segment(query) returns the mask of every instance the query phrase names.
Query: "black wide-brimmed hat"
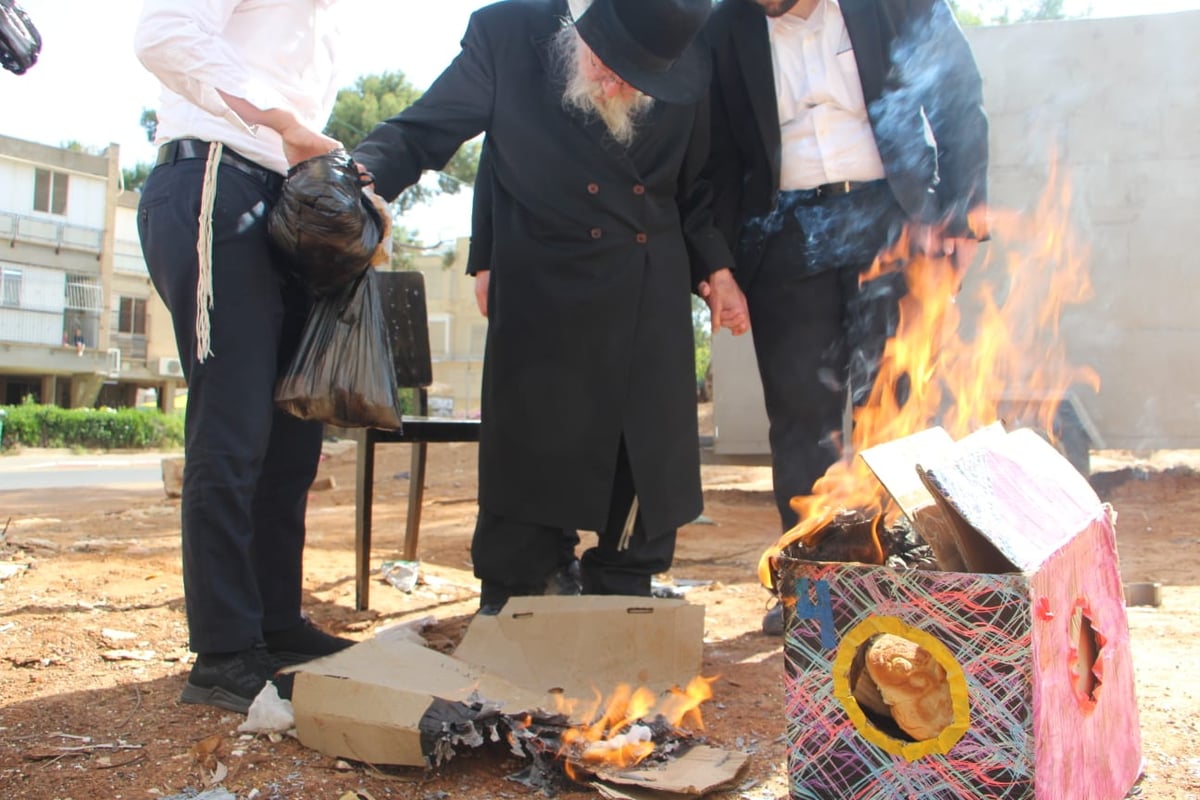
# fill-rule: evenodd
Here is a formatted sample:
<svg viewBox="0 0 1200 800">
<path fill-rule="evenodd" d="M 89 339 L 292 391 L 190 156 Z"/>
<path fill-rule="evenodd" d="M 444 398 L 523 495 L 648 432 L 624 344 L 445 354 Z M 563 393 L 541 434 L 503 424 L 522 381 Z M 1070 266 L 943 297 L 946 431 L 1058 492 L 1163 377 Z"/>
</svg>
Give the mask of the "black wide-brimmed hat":
<svg viewBox="0 0 1200 800">
<path fill-rule="evenodd" d="M 593 0 L 590 6 L 578 19 L 575 26 L 581 38 L 603 63 L 625 81 L 648 96 L 667 103 L 687 104 L 699 101 L 707 90 L 710 73 L 710 61 L 707 50 L 695 39 L 711 12 L 711 0 Z"/>
</svg>

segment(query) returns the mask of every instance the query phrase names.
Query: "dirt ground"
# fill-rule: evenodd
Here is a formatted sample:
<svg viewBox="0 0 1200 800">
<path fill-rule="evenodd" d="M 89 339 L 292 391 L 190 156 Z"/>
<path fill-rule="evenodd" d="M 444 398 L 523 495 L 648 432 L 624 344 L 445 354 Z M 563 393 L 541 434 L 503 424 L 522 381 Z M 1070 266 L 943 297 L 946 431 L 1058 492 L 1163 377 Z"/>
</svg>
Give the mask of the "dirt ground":
<svg viewBox="0 0 1200 800">
<path fill-rule="evenodd" d="M 519 798 L 533 791 L 505 778 L 524 766 L 501 747 L 464 752 L 437 771 L 340 763 L 286 739 L 237 735 L 240 715 L 176 702 L 189 668 L 178 553 L 178 503 L 154 487 L 39 492 L 5 491 L 0 477 L 0 569 L 8 562 L 29 566 L 0 581 L 0 798 L 43 800 L 148 800 L 193 795 L 204 788 L 196 747 L 209 736 L 221 737 L 220 759 L 230 770 L 222 785 L 239 800 L 278 798 L 337 800 L 364 789 L 373 799 Z M 1147 798 L 1200 798 L 1200 692 L 1193 676 L 1200 607 L 1200 477 L 1191 467 L 1193 454 L 1159 454 L 1154 458 L 1104 451 L 1093 456 L 1094 485 L 1117 510 L 1122 573 L 1126 582 L 1155 581 L 1163 583 L 1161 608 L 1129 608 L 1146 773 L 1134 795 Z M 776 534 L 766 468 L 705 465 L 705 517 L 682 530 L 671 578 L 712 582 L 689 591 L 689 600 L 706 606 L 704 673 L 718 676 L 714 699 L 702 708 L 709 743 L 751 754 L 749 772 L 739 787 L 712 795 L 718 799 L 773 800 L 786 797 L 782 640 L 759 633 L 767 596 L 754 577 L 758 557 Z M 355 612 L 353 542 L 354 448 L 348 441 L 329 445 L 319 474 L 333 478 L 336 487 L 310 495 L 305 608 L 320 626 L 361 641 L 387 625 L 432 615 L 437 621 L 424 634 L 432 647 L 449 652 L 457 644 L 478 602 L 468 549 L 475 511 L 475 445 L 432 445 L 419 557 L 429 582 L 406 595 L 374 576 L 370 611 Z M 392 444 L 378 450 L 373 566 L 399 556 L 408 486 L 409 446 Z M 563 797 L 597 797 L 595 790 L 583 787 Z M 124 660 L 105 659 L 112 650 L 130 651 Z"/>
</svg>

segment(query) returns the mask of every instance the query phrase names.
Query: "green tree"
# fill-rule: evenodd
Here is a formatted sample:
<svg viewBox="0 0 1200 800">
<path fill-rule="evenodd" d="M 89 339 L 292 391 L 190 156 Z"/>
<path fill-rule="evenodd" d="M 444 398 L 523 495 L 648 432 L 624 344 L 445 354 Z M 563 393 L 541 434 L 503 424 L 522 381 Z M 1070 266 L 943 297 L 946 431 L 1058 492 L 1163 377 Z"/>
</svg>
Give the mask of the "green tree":
<svg viewBox="0 0 1200 800">
<path fill-rule="evenodd" d="M 1014 23 L 1044 20 L 1057 20 L 1089 16 L 1090 9 L 1078 15 L 1067 14 L 1064 9 L 1064 0 L 1024 0 L 1015 4 L 1017 10 L 1014 17 L 1013 5 L 992 0 L 975 0 L 975 2 L 960 2 L 956 0 L 948 0 L 961 26 Z"/>
<path fill-rule="evenodd" d="M 694 294 L 691 299 L 692 303 L 692 316 L 695 350 L 696 385 L 698 393 L 702 400 L 712 400 L 708 395 L 708 374 L 711 361 L 711 315 L 708 306 L 704 300 Z"/>
<path fill-rule="evenodd" d="M 127 191 L 140 191 L 154 165 L 147 162 L 141 162 L 130 168 L 122 168 L 123 188 Z"/>
<path fill-rule="evenodd" d="M 141 115 L 139 123 L 144 129 L 147 135 L 147 140 L 152 143 L 155 141 L 157 131 L 158 121 L 156 110 L 144 108 Z"/>
<path fill-rule="evenodd" d="M 402 72 L 397 71 L 360 77 L 353 87 L 338 92 L 331 119 L 324 132 L 342 142 L 351 151 L 378 123 L 402 111 L 418 99 L 423 93 L 411 84 Z M 477 142 L 468 142 L 458 151 L 438 177 L 438 191 L 454 195 L 463 188 L 473 186 L 481 148 Z M 418 184 L 401 193 L 393 207 L 398 218 L 416 205 L 430 201 L 438 192 Z"/>
</svg>

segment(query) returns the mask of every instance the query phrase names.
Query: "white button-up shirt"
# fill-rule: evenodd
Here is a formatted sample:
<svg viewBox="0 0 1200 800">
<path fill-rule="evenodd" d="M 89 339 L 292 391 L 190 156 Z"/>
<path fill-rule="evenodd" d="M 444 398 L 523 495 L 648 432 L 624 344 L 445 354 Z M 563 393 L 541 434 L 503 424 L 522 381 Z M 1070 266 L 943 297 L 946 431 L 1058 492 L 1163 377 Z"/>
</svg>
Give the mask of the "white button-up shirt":
<svg viewBox="0 0 1200 800">
<path fill-rule="evenodd" d="M 292 111 L 300 122 L 313 130 L 322 131 L 331 113 L 339 86 L 335 55 L 340 33 L 332 6 L 337 0 L 145 0 L 134 43 L 138 58 L 162 83 L 156 142 L 187 137 L 220 142 L 261 165 L 285 175 L 288 167 L 279 134 L 264 127 L 251 127 L 229 108 L 217 90 L 245 100 L 262 109 L 282 108 Z"/>
<path fill-rule="evenodd" d="M 822 0 L 807 20 L 792 13 L 768 20 L 782 142 L 781 190 L 810 189 L 823 184 L 844 181 L 868 181 L 885 177 L 883 165 L 869 124 L 857 64 L 838 0 Z"/>
</svg>

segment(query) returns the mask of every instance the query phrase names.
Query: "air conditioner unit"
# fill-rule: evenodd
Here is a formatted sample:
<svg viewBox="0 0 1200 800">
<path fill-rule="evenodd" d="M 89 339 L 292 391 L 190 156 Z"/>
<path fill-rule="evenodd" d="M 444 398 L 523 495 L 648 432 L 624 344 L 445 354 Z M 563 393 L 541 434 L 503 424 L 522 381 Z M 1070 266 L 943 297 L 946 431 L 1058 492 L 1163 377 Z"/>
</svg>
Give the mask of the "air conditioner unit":
<svg viewBox="0 0 1200 800">
<path fill-rule="evenodd" d="M 118 348 L 108 348 L 106 355 L 106 370 L 109 377 L 114 378 L 118 377 L 121 371 L 121 350 Z"/>
<path fill-rule="evenodd" d="M 160 375 L 168 377 L 183 377 L 183 372 L 180 359 L 172 357 L 160 357 L 158 364 L 158 371 Z"/>
</svg>

